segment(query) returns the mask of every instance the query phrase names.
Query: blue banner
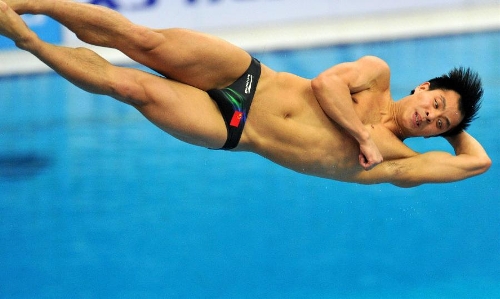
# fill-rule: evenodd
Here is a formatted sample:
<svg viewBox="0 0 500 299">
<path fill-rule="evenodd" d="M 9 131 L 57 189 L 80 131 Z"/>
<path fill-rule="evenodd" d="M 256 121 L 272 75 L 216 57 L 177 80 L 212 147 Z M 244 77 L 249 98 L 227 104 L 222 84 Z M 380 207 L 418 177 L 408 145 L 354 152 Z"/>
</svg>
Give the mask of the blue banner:
<svg viewBox="0 0 500 299">
<path fill-rule="evenodd" d="M 22 17 L 24 20 L 31 29 L 38 34 L 41 39 L 51 43 L 59 44 L 62 40 L 62 26 L 58 23 L 52 19 L 48 17 L 40 15 L 26 15 Z M 10 40 L 0 35 L 0 50 L 12 49 L 15 48 L 14 43 Z"/>
</svg>

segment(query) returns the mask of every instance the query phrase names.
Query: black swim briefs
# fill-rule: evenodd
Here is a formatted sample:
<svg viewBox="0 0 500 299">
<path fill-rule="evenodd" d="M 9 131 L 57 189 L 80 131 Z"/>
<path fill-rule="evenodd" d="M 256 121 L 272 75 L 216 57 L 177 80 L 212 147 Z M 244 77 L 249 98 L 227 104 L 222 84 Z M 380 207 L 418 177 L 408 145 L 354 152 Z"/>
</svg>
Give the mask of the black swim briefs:
<svg viewBox="0 0 500 299">
<path fill-rule="evenodd" d="M 243 130 L 250 108 L 261 72 L 261 66 L 259 61 L 252 57 L 251 63 L 247 71 L 231 85 L 222 89 L 216 89 L 207 91 L 210 97 L 215 101 L 219 108 L 226 125 L 227 131 L 227 140 L 221 149 L 227 150 L 235 148 L 238 144 L 242 134 Z"/>
</svg>

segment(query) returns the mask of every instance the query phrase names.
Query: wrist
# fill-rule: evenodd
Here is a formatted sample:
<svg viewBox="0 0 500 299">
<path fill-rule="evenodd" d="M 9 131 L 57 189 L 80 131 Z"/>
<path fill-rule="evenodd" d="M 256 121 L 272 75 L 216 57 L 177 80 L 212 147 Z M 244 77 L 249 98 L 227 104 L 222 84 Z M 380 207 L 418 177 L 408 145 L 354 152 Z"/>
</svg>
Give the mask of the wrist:
<svg viewBox="0 0 500 299">
<path fill-rule="evenodd" d="M 366 142 L 371 139 L 371 136 L 368 130 L 365 130 L 367 129 L 363 127 L 363 129 L 359 131 L 355 134 L 353 134 L 353 137 L 357 140 L 359 144 L 362 144 Z"/>
</svg>

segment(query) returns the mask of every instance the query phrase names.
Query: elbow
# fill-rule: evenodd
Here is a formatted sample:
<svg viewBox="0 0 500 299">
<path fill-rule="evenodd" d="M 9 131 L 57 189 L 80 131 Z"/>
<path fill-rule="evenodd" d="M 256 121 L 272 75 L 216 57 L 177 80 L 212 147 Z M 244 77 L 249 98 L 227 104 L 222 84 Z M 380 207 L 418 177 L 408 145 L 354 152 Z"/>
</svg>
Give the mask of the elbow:
<svg viewBox="0 0 500 299">
<path fill-rule="evenodd" d="M 325 85 L 326 85 L 324 76 L 323 76 L 320 74 L 319 76 L 311 80 L 311 87 L 314 93 L 316 94 L 323 89 Z"/>
<path fill-rule="evenodd" d="M 489 170 L 490 166 L 491 168 L 492 163 L 491 159 L 487 156 L 485 156 L 485 157 L 481 159 L 479 167 L 479 171 L 480 173 L 484 173 Z"/>
<path fill-rule="evenodd" d="M 312 89 L 315 94 L 320 94 L 325 90 L 330 90 L 338 84 L 338 77 L 334 76 L 335 75 L 322 73 L 315 78 L 311 80 L 311 87 Z"/>
<path fill-rule="evenodd" d="M 488 171 L 492 164 L 492 162 L 490 158 L 486 155 L 484 156 L 476 159 L 473 165 L 469 170 L 469 174 L 467 177 L 473 176 L 480 175 Z"/>
</svg>

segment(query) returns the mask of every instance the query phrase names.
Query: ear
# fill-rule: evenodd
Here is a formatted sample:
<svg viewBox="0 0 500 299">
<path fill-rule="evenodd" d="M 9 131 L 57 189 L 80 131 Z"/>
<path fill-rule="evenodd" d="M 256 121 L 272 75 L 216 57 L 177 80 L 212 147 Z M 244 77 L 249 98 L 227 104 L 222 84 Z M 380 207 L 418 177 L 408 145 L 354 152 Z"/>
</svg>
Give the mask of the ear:
<svg viewBox="0 0 500 299">
<path fill-rule="evenodd" d="M 415 92 L 417 92 L 429 90 L 430 86 L 430 82 L 425 82 L 421 84 L 415 88 Z"/>
</svg>

